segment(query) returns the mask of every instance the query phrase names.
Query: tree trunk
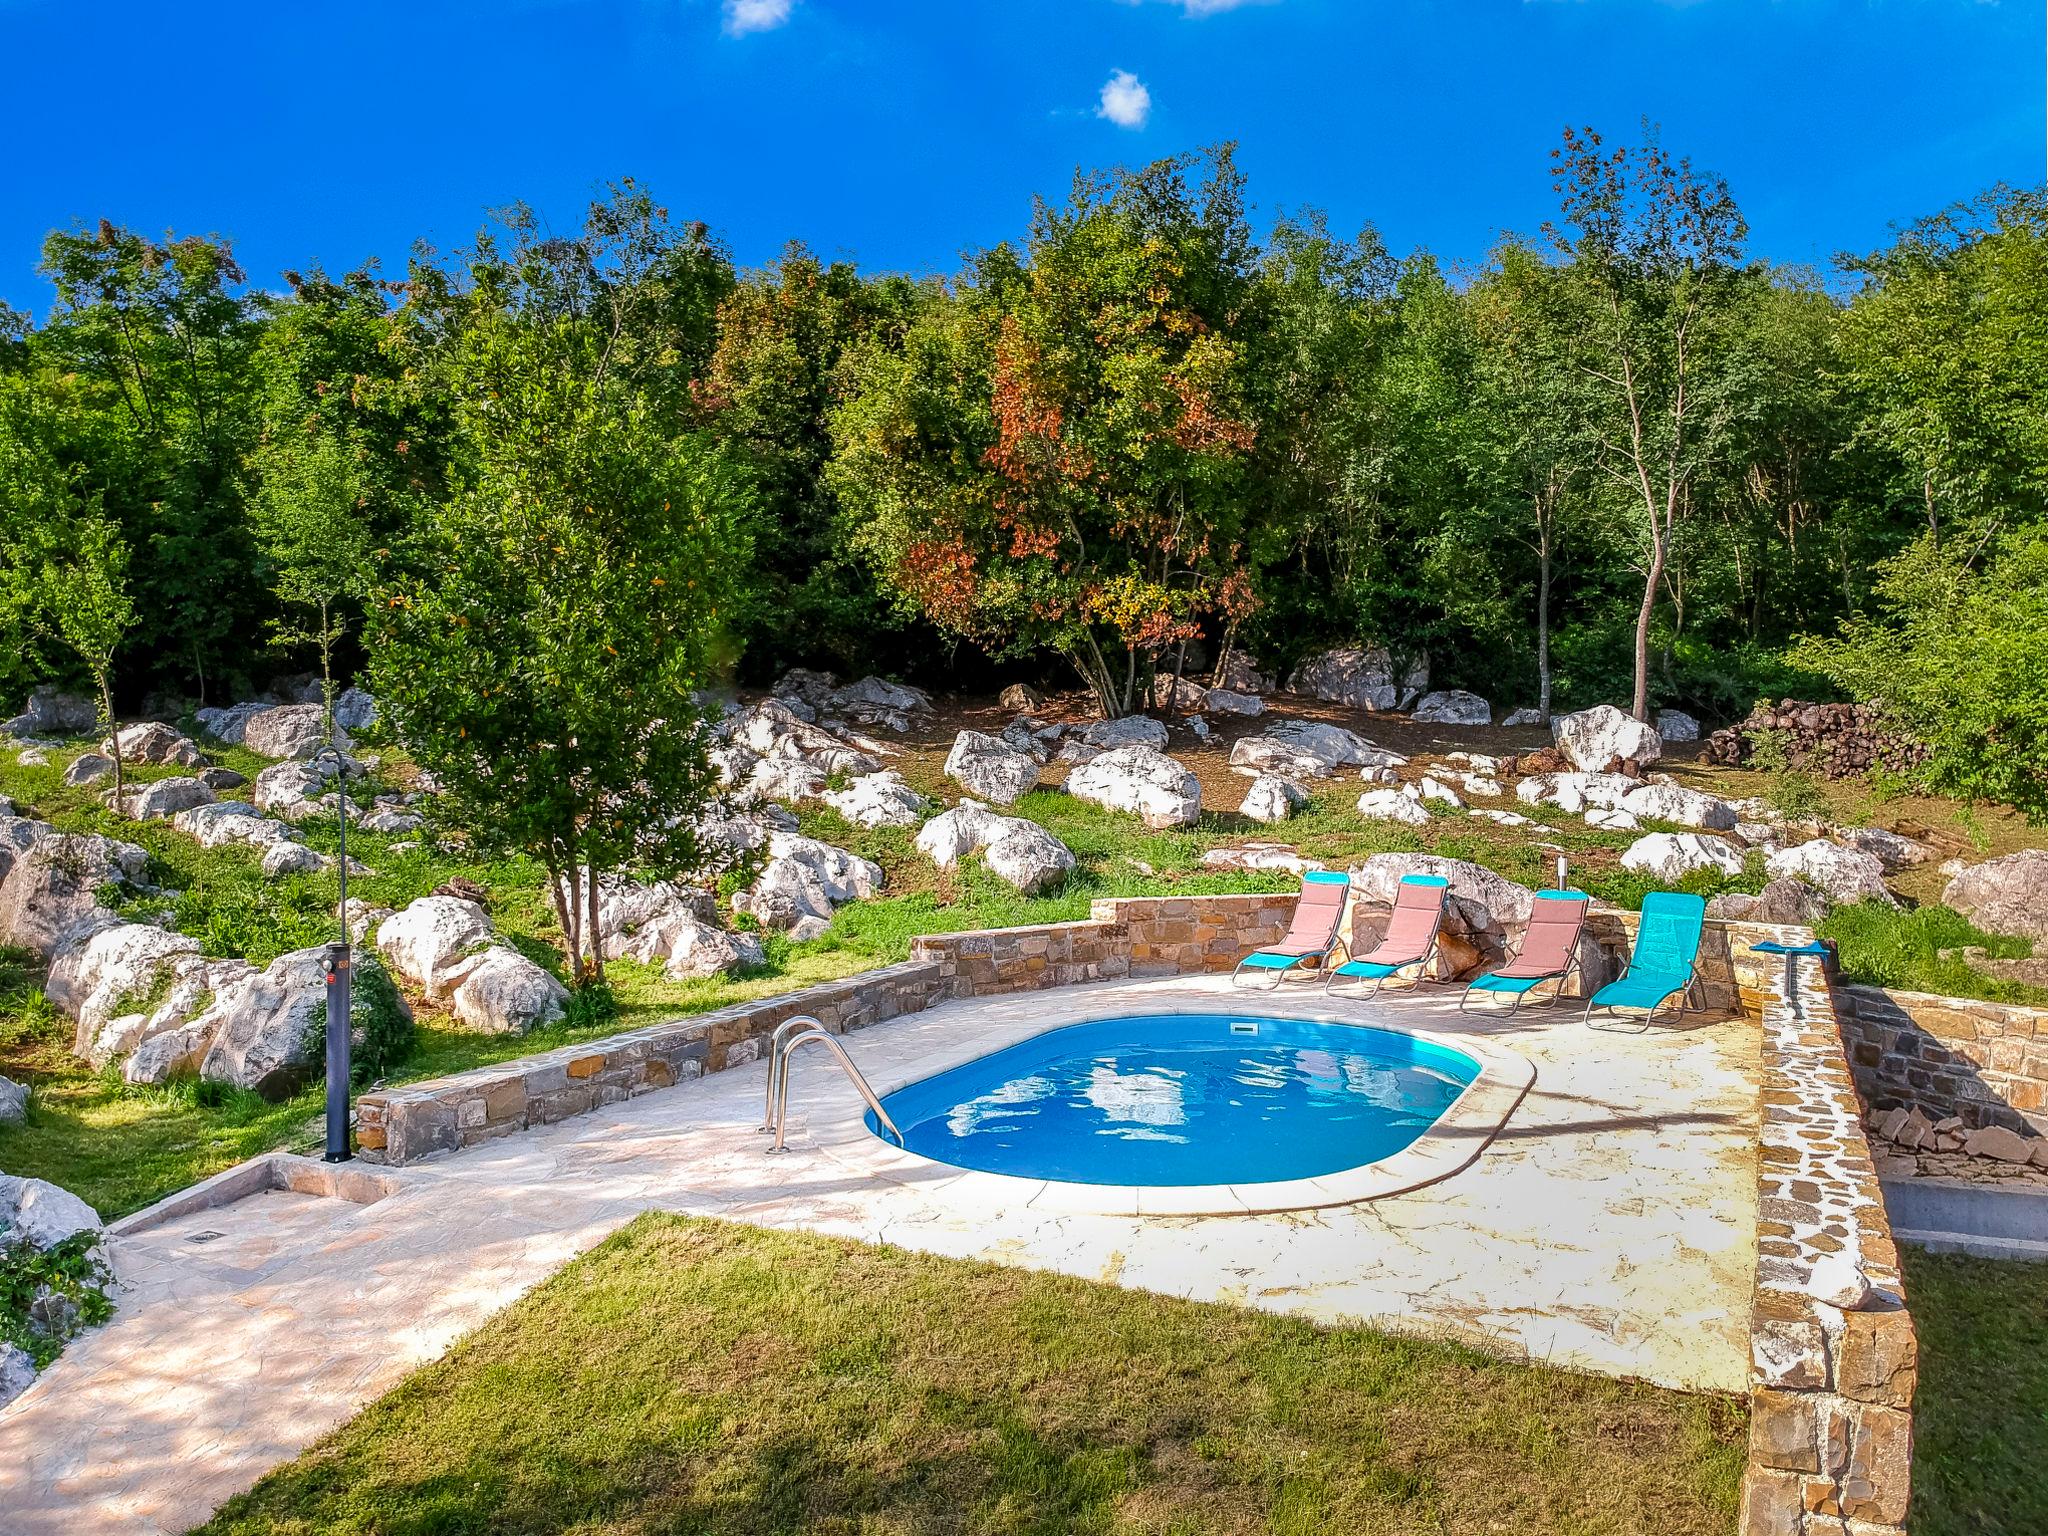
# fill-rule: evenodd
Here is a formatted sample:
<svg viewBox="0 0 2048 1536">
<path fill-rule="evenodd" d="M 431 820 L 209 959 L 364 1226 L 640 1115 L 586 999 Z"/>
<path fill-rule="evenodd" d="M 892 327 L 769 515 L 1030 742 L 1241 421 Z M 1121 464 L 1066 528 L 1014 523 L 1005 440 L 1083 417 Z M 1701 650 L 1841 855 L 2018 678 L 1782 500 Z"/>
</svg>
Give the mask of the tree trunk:
<svg viewBox="0 0 2048 1536">
<path fill-rule="evenodd" d="M 1648 722 L 1648 683 L 1649 637 L 1657 591 L 1662 578 L 1666 555 L 1665 542 L 1661 531 L 1652 526 L 1652 561 L 1646 579 L 1634 635 L 1634 690 L 1631 712 L 1638 721 Z"/>
<path fill-rule="evenodd" d="M 117 815 L 124 813 L 124 761 L 111 693 L 111 678 L 109 670 L 100 670 L 97 676 L 101 698 L 101 707 L 112 744 L 111 754 L 114 766 L 113 806 Z"/>
<path fill-rule="evenodd" d="M 1551 721 L 1552 671 L 1550 647 L 1549 608 L 1552 568 L 1550 541 L 1546 531 L 1539 545 L 1538 642 L 1539 689 L 1538 710 L 1543 724 L 1547 726 Z"/>
<path fill-rule="evenodd" d="M 580 960 L 580 923 L 577 903 L 568 893 L 561 870 L 551 864 L 548 868 L 549 887 L 573 975 Z"/>
<path fill-rule="evenodd" d="M 331 654 L 334 637 L 330 624 L 330 606 L 324 599 L 320 604 L 320 642 L 322 677 L 323 727 L 326 738 L 331 742 L 335 739 L 334 694 L 331 666 Z"/>
<path fill-rule="evenodd" d="M 603 982 L 605 976 L 603 951 L 603 938 L 599 916 L 598 870 L 593 866 L 586 869 L 584 882 L 587 915 L 586 930 L 591 952 L 591 963 L 587 972 L 579 970 L 579 980 Z"/>
</svg>

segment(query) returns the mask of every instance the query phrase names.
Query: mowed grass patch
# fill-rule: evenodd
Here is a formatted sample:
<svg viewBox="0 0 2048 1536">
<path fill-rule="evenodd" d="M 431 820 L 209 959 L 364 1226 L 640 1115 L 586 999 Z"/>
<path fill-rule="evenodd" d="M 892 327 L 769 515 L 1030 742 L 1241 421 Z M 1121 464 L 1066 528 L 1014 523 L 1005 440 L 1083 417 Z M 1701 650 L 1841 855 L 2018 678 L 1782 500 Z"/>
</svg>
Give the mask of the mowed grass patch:
<svg viewBox="0 0 2048 1536">
<path fill-rule="evenodd" d="M 215 1516 L 206 1536 L 354 1532 L 393 1536 L 598 1532 L 766 1536 L 770 1533 L 1345 1533 L 1550 1532 L 1719 1536 L 1732 1525 L 1747 1431 L 1740 1403 L 1505 1362 L 1462 1349 L 1166 1298 L 1068 1278 L 707 1221 L 650 1214 L 600 1246 Z"/>
<path fill-rule="evenodd" d="M 2048 1524 L 2048 1327 L 2048 1264 L 1989 1260 L 1960 1255 L 1939 1255 L 1908 1247 L 1903 1250 L 1908 1294 L 1920 1341 L 1920 1377 L 1916 1405 L 1913 1495 L 1909 1524 L 1916 1536 L 2038 1536 Z"/>
</svg>

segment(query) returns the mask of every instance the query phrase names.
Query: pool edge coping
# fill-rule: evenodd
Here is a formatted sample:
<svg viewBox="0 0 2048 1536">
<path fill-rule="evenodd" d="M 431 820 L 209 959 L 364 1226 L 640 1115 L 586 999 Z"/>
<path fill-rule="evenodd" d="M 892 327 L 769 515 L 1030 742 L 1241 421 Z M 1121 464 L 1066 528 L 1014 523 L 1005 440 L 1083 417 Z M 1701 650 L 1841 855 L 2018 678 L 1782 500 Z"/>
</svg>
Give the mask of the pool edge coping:
<svg viewBox="0 0 2048 1536">
<path fill-rule="evenodd" d="M 822 1121 L 812 1115 L 809 1142 L 835 1160 L 863 1162 L 865 1172 L 924 1187 L 930 1193 L 1057 1214 L 1207 1218 L 1272 1214 L 1345 1206 L 1401 1194 L 1441 1181 L 1469 1167 L 1502 1130 L 1537 1078 L 1533 1062 L 1482 1039 L 1317 1012 L 1285 1015 L 1289 1021 L 1378 1030 L 1415 1039 L 1476 1061 L 1481 1070 L 1426 1130 L 1407 1146 L 1377 1161 L 1306 1178 L 1252 1183 L 1171 1186 L 1095 1184 L 1034 1178 L 959 1167 L 898 1147 L 867 1129 L 865 1106 L 857 1102 Z M 1156 1011 L 1117 1012 L 1047 1023 L 993 1046 L 985 1040 L 962 1041 L 961 1055 L 872 1083 L 878 1099 L 1000 1050 L 1079 1024 L 1156 1016 Z M 1200 1006 L 1175 1011 L 1216 1017 L 1249 1016 L 1251 1009 Z"/>
</svg>

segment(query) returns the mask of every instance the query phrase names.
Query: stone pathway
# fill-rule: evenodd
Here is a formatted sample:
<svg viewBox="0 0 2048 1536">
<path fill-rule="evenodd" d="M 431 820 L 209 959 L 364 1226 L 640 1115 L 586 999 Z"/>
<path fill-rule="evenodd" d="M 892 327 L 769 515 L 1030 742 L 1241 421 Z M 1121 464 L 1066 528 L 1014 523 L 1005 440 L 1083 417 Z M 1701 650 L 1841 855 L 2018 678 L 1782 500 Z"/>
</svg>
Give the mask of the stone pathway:
<svg viewBox="0 0 2048 1536">
<path fill-rule="evenodd" d="M 934 1165 L 905 1174 L 900 1154 L 843 1135 L 851 1092 L 818 1052 L 799 1060 L 793 1081 L 791 1155 L 770 1158 L 758 1132 L 763 1068 L 742 1068 L 384 1177 L 394 1192 L 372 1204 L 273 1190 L 115 1239 L 120 1309 L 0 1415 L 0 1529 L 10 1536 L 181 1532 L 643 1209 L 669 1209 L 1047 1268 L 1171 1294 L 1458 1337 L 1514 1355 L 1677 1386 L 1742 1391 L 1754 1257 L 1756 1025 L 1735 1019 L 1633 1036 L 1586 1029 L 1569 1012 L 1496 1023 L 1458 1016 L 1452 994 L 1431 992 L 1338 1007 L 1341 1016 L 1486 1037 L 1536 1064 L 1535 1085 L 1478 1161 L 1443 1182 L 1358 1206 L 1266 1216 L 1175 1218 L 1062 1214 L 992 1197 L 987 1182 Z M 938 1069 L 1058 1024 L 1104 1014 L 1195 1008 L 1309 1016 L 1325 1012 L 1320 994 L 1235 998 L 1214 978 L 1173 978 L 959 1002 L 846 1037 L 854 1056 L 878 1086 Z"/>
</svg>

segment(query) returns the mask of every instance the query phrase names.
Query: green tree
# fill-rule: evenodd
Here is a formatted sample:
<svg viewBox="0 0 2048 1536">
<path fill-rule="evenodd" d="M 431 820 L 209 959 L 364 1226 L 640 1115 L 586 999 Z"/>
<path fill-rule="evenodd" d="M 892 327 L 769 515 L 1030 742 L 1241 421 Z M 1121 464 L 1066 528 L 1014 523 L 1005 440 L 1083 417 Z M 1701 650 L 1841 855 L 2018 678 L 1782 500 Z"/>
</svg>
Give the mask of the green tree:
<svg viewBox="0 0 2048 1536">
<path fill-rule="evenodd" d="M 325 725 L 331 736 L 333 727 L 335 649 L 359 611 L 359 601 L 372 576 L 372 540 L 365 509 L 364 453 L 345 439 L 328 432 L 276 440 L 259 455 L 261 479 L 253 515 L 257 536 L 273 572 L 275 593 L 288 612 L 276 625 L 276 643 L 289 646 L 314 645 L 319 653 Z"/>
<path fill-rule="evenodd" d="M 715 874 L 725 857 L 694 831 L 718 793 L 704 717 L 694 697 L 747 550 L 741 475 L 716 447 L 682 428 L 685 393 L 670 377 L 694 307 L 676 302 L 673 254 L 662 211 L 628 187 L 594 208 L 581 238 L 548 240 L 519 222 L 504 245 L 485 238 L 462 277 L 429 284 L 429 303 L 462 317 L 459 329 L 419 328 L 431 350 L 419 359 L 446 393 L 461 441 L 452 458 L 462 479 L 456 496 L 425 516 L 413 563 L 378 596 L 370 672 L 390 725 L 439 784 L 435 810 L 483 852 L 525 852 L 545 866 L 570 962 L 583 977 L 602 978 L 603 956 L 596 920 L 600 882 L 626 868 L 658 879 Z"/>
<path fill-rule="evenodd" d="M 123 805 L 124 777 L 112 683 L 115 653 L 135 620 L 135 606 L 127 587 L 128 551 L 113 523 L 100 516 L 87 516 L 75 520 L 55 541 L 43 572 L 44 610 L 60 638 L 77 656 L 93 679 L 106 728 L 115 735 L 113 805 Z"/>
<path fill-rule="evenodd" d="M 1719 451 L 1718 426 L 1701 372 L 1702 335 L 1726 301 L 1747 228 L 1724 181 L 1671 156 L 1654 142 L 1608 151 L 1595 131 L 1566 129 L 1562 148 L 1552 152 L 1562 215 L 1552 239 L 1565 256 L 1577 291 L 1580 365 L 1602 394 L 1600 465 L 1634 516 L 1642 581 L 1633 642 L 1633 714 L 1648 719 L 1650 639 L 1653 616 L 1680 521 L 1694 511 L 1697 480 Z"/>
</svg>

